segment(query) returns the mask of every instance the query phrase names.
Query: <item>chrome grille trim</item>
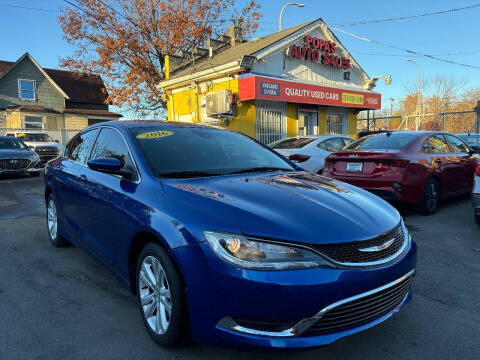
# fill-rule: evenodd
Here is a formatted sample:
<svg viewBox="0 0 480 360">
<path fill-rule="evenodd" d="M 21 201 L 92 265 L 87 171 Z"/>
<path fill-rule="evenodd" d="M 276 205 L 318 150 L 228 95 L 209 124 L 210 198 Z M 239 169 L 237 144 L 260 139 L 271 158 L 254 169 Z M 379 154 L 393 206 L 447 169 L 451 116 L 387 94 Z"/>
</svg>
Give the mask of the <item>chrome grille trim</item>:
<svg viewBox="0 0 480 360">
<path fill-rule="evenodd" d="M 376 261 L 363 261 L 354 262 L 340 261 L 321 250 L 326 245 L 310 245 L 312 249 L 319 253 L 331 262 L 342 267 L 372 267 L 385 264 L 391 262 L 404 253 L 411 243 L 411 237 L 402 221 L 395 227 L 373 239 L 362 241 L 357 241 L 350 243 L 353 246 L 358 246 L 357 251 L 364 254 L 368 254 L 371 252 L 361 251 L 369 248 L 369 243 L 376 241 L 378 239 L 392 236 L 396 236 L 395 232 L 401 232 L 402 238 L 401 246 L 391 255 Z M 332 244 L 332 248 L 338 245 Z M 388 239 L 384 241 L 388 243 Z M 339 246 L 343 246 L 340 243 Z"/>
</svg>

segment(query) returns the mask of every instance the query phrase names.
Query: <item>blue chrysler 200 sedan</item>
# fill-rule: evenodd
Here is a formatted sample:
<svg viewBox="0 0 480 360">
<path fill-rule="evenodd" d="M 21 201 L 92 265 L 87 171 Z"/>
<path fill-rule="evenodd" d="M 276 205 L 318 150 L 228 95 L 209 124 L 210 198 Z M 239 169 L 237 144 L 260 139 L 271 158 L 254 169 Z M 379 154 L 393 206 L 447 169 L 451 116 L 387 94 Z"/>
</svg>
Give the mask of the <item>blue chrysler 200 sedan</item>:
<svg viewBox="0 0 480 360">
<path fill-rule="evenodd" d="M 82 131 L 71 140 L 62 156 L 48 163 L 45 172 L 48 234 L 54 247 L 73 243 L 94 257 L 131 288 L 138 298 L 141 315 L 149 335 L 161 346 L 173 346 L 192 334 L 195 340 L 218 345 L 240 345 L 283 348 L 300 348 L 325 345 L 378 324 L 399 311 L 411 297 L 410 287 L 416 266 L 416 248 L 398 212 L 387 203 L 374 195 L 353 186 L 306 172 L 253 139 L 235 132 L 199 125 L 142 121 L 138 122 L 111 122 L 94 125 Z"/>
</svg>

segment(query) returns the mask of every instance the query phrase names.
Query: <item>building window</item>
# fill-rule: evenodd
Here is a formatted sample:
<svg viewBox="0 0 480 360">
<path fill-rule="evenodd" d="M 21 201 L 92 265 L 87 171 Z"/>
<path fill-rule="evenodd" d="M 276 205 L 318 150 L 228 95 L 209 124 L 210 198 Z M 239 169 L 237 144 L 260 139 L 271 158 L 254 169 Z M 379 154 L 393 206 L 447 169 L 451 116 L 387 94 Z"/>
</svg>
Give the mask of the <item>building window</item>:
<svg viewBox="0 0 480 360">
<path fill-rule="evenodd" d="M 286 114 L 285 103 L 256 100 L 255 105 L 256 114 L 255 117 L 255 135 L 256 139 L 265 144 L 269 144 L 284 138 L 286 137 Z"/>
<path fill-rule="evenodd" d="M 315 135 L 319 135 L 318 116 L 318 112 L 308 111 L 299 111 L 298 120 L 298 136 Z"/>
<path fill-rule="evenodd" d="M 333 110 L 327 112 L 327 134 L 340 135 L 347 135 L 347 123 L 348 113 L 343 111 L 337 111 Z"/>
<path fill-rule="evenodd" d="M 35 94 L 36 81 L 32 80 L 19 79 L 18 81 L 19 93 L 19 98 L 22 100 L 34 100 L 36 99 Z"/>
<path fill-rule="evenodd" d="M 43 121 L 42 117 L 38 116 L 25 116 L 24 121 L 24 128 L 29 129 L 43 129 Z"/>
</svg>

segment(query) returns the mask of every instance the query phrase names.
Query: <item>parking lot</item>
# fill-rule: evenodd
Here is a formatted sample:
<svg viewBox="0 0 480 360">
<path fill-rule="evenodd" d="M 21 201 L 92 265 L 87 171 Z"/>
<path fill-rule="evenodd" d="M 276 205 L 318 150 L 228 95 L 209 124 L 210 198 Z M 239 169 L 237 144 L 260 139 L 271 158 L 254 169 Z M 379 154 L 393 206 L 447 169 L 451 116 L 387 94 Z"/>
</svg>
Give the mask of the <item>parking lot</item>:
<svg viewBox="0 0 480 360">
<path fill-rule="evenodd" d="M 180 349 L 166 350 L 154 344 L 144 329 L 135 299 L 130 292 L 102 267 L 78 249 L 71 247 L 55 249 L 48 242 L 44 216 L 43 178 L 24 177 L 0 177 L 0 359 L 233 359 L 480 359 L 480 313 L 480 228 L 474 223 L 470 200 L 465 197 L 446 202 L 434 216 L 426 217 L 417 214 L 409 208 L 402 209 L 407 225 L 418 245 L 418 263 L 413 300 L 403 311 L 381 325 L 359 334 L 342 340 L 327 348 L 304 351 L 245 352 L 214 348 L 192 343 Z"/>
</svg>

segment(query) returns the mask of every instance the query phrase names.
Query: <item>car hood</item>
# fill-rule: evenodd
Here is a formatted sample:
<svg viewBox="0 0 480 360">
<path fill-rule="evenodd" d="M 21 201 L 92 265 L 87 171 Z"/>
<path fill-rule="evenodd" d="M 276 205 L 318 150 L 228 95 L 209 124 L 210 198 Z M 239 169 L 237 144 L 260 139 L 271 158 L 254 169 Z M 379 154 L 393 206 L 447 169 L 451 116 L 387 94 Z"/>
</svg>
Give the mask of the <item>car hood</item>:
<svg viewBox="0 0 480 360">
<path fill-rule="evenodd" d="M 222 221 L 222 229 L 230 227 L 232 232 L 240 232 L 246 235 L 314 244 L 338 243 L 370 239 L 396 226 L 400 221 L 400 216 L 394 208 L 378 197 L 354 186 L 310 173 L 302 172 L 293 173 L 256 174 L 188 179 L 173 179 L 163 180 L 164 190 L 177 201 L 184 201 L 195 208 L 198 214 L 217 218 Z"/>
<path fill-rule="evenodd" d="M 49 146 L 54 147 L 58 149 L 61 149 L 62 147 L 63 146 L 58 143 L 54 142 L 38 142 L 24 141 L 24 142 L 26 145 L 35 147 L 42 146 Z"/>
<path fill-rule="evenodd" d="M 23 159 L 30 158 L 33 154 L 33 152 L 29 150 L 25 150 L 7 149 L 0 149 L 0 159 Z"/>
</svg>

